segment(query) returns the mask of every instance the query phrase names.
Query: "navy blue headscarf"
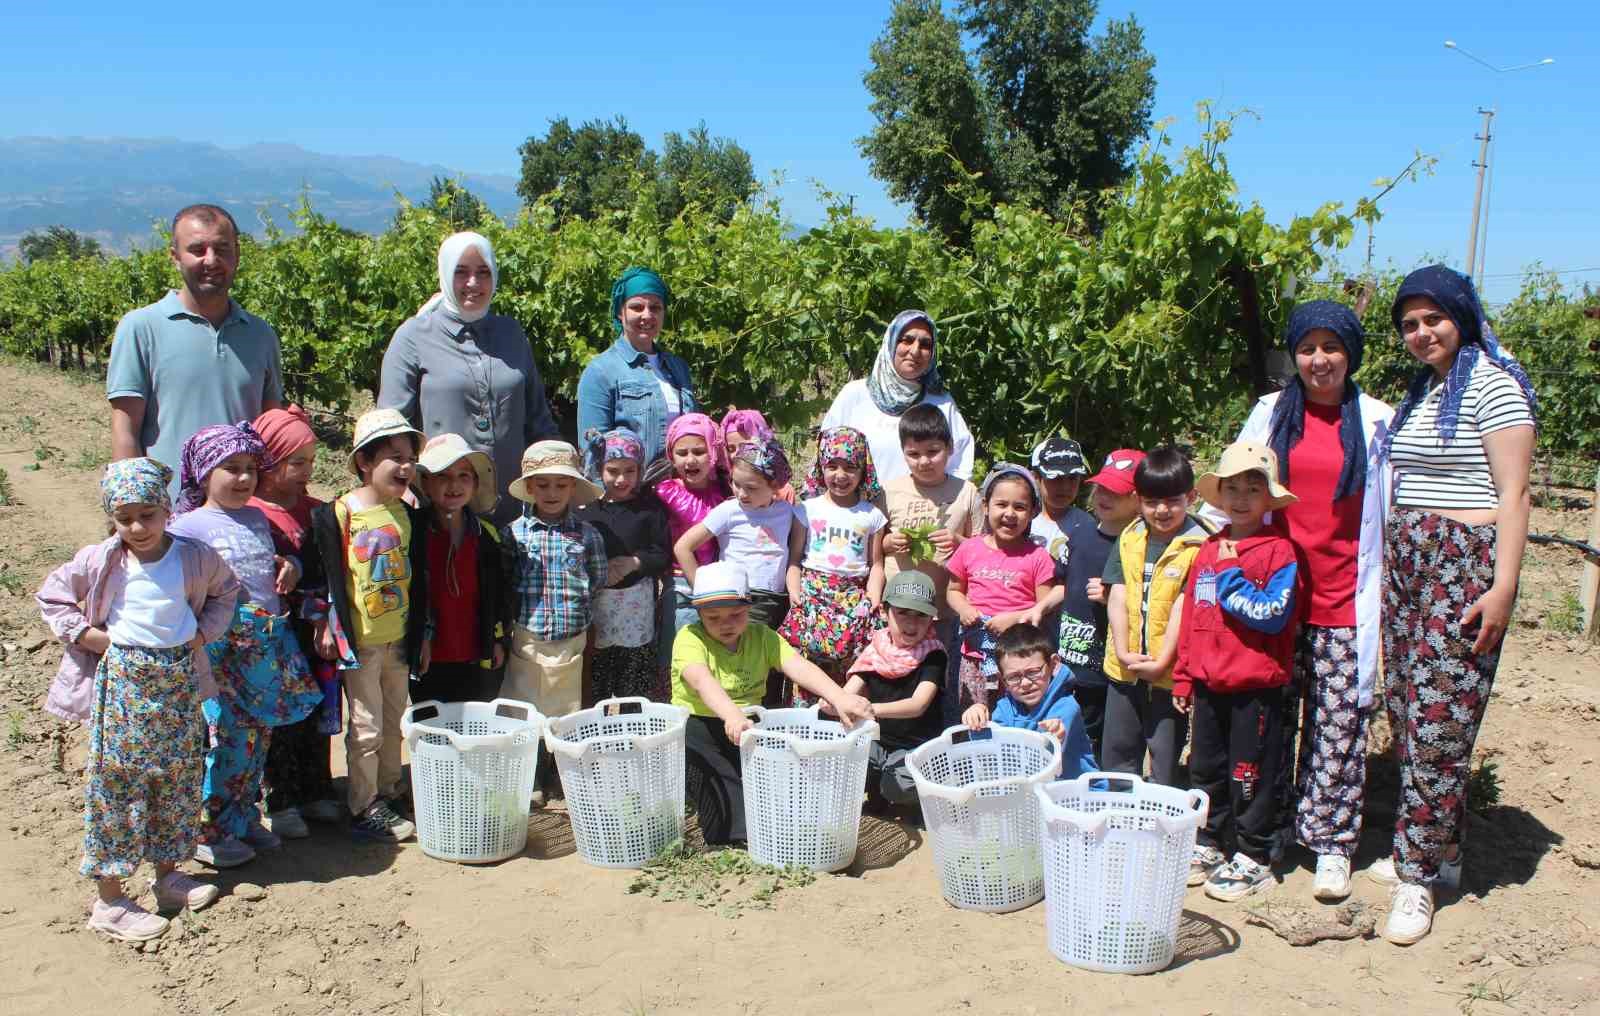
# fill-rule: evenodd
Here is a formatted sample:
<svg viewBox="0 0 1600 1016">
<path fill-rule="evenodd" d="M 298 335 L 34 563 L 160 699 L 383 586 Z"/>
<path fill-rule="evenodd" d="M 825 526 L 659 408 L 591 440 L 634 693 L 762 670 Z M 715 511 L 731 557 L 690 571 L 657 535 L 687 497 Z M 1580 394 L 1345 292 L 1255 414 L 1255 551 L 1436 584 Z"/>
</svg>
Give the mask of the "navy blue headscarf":
<svg viewBox="0 0 1600 1016">
<path fill-rule="evenodd" d="M 1436 304 L 1455 326 L 1460 338 L 1460 345 L 1454 361 L 1445 378 L 1437 420 L 1442 439 L 1447 442 L 1453 439 L 1457 427 L 1461 400 L 1472 372 L 1480 356 L 1487 355 L 1491 362 L 1505 370 L 1518 384 L 1528 401 L 1531 414 L 1537 416 L 1537 398 L 1528 375 L 1518 362 L 1502 349 L 1488 321 L 1471 279 L 1443 265 L 1432 265 L 1411 272 L 1401 283 L 1391 308 L 1391 320 L 1399 333 L 1403 302 L 1414 297 L 1424 297 Z M 1385 454 L 1410 413 L 1426 396 L 1436 375 L 1431 367 L 1423 367 L 1411 382 L 1404 400 L 1397 410 L 1386 439 Z"/>
<path fill-rule="evenodd" d="M 1327 329 L 1336 335 L 1345 348 L 1348 360 L 1348 370 L 1341 399 L 1339 432 L 1343 461 L 1334 496 L 1336 500 L 1364 490 L 1366 475 L 1366 452 L 1359 406 L 1359 388 L 1350 378 L 1361 365 L 1364 345 L 1364 331 L 1358 317 L 1347 307 L 1330 300 L 1315 300 L 1297 306 L 1290 317 L 1285 334 L 1286 346 L 1291 357 L 1306 334 L 1315 329 Z M 1290 479 L 1289 452 L 1303 436 L 1306 403 L 1304 383 L 1298 372 L 1281 393 L 1272 410 L 1267 443 L 1277 456 L 1281 481 L 1287 486 Z"/>
</svg>

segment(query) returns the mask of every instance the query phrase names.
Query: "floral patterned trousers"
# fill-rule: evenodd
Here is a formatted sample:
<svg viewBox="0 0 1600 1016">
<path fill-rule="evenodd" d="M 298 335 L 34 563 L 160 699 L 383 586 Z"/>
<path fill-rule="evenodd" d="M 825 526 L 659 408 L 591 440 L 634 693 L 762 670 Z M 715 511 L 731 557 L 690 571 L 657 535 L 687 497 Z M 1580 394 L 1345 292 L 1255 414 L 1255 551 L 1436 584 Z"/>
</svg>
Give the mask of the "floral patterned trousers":
<svg viewBox="0 0 1600 1016">
<path fill-rule="evenodd" d="M 1361 707 L 1355 627 L 1307 626 L 1301 631 L 1296 654 L 1297 679 L 1301 686 L 1302 717 L 1296 790 L 1295 829 L 1297 839 L 1314 853 L 1352 857 L 1360 837 L 1366 775 L 1367 728 L 1370 712 Z"/>
<path fill-rule="evenodd" d="M 1400 772 L 1400 796 L 1392 852 L 1399 877 L 1407 883 L 1431 883 L 1449 844 L 1460 844 L 1472 750 L 1488 702 L 1501 647 L 1482 655 L 1472 652 L 1476 629 L 1463 629 L 1461 614 L 1491 587 L 1495 571 L 1495 526 L 1467 525 L 1431 512 L 1401 509 L 1391 515 L 1385 538 L 1384 647 L 1386 670 L 1385 699 L 1396 741 Z"/>
</svg>

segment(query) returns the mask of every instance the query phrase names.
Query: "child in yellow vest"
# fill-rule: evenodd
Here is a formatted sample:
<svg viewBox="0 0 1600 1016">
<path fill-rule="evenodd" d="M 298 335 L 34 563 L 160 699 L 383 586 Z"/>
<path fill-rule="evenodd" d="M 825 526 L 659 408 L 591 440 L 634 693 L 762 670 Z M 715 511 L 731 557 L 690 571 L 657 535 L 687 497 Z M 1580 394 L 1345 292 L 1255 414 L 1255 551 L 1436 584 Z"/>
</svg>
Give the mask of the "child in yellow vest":
<svg viewBox="0 0 1600 1016">
<path fill-rule="evenodd" d="M 1210 530 L 1187 512 L 1194 499 L 1194 476 L 1191 464 L 1179 450 L 1166 445 L 1152 450 L 1135 469 L 1134 486 L 1140 501 L 1140 517 L 1128 525 L 1108 559 L 1102 581 L 1106 590 L 1109 627 L 1104 669 L 1110 680 L 1106 702 L 1101 765 L 1109 771 L 1143 774 L 1146 751 L 1150 757 L 1150 780 L 1165 785 L 1176 785 L 1178 761 L 1187 738 L 1187 718 L 1173 707 L 1171 671 L 1176 655 L 1182 596 L 1188 570 Z"/>
</svg>

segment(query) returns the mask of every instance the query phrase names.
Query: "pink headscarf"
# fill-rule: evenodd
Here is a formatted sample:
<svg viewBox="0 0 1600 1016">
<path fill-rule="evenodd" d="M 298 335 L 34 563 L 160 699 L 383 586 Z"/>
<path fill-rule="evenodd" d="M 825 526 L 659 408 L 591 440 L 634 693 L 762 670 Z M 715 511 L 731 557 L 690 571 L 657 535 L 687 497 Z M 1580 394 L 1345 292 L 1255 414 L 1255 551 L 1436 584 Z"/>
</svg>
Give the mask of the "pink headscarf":
<svg viewBox="0 0 1600 1016">
<path fill-rule="evenodd" d="M 721 433 L 725 446 L 730 433 L 737 433 L 748 441 L 774 433 L 761 411 L 750 409 L 732 409 L 721 420 Z"/>
<path fill-rule="evenodd" d="M 281 462 L 302 447 L 316 442 L 316 436 L 311 427 L 308 415 L 300 406 L 291 404 L 285 408 L 268 410 L 256 418 L 252 426 L 265 445 L 269 457 L 275 462 Z"/>
<path fill-rule="evenodd" d="M 711 457 L 714 471 L 719 477 L 726 477 L 728 469 L 725 446 L 718 425 L 708 416 L 701 413 L 688 413 L 676 417 L 668 426 L 666 434 L 666 451 L 670 462 L 672 448 L 679 439 L 686 436 L 697 436 L 704 440 Z"/>
</svg>

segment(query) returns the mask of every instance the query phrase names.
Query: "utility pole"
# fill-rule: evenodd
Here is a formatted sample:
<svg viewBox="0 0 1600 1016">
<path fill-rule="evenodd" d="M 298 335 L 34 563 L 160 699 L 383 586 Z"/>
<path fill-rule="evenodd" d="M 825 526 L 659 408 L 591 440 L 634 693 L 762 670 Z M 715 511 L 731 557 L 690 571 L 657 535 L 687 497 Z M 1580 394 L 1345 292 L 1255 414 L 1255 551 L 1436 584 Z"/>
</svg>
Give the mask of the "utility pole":
<svg viewBox="0 0 1600 1016">
<path fill-rule="evenodd" d="M 1480 151 L 1478 159 L 1473 164 L 1477 169 L 1476 183 L 1465 275 L 1473 279 L 1478 245 L 1478 236 L 1485 177 L 1488 166 L 1488 158 L 1492 121 L 1496 109 L 1479 107 L 1478 112 L 1484 117 L 1482 133 L 1476 136 L 1480 143 Z"/>
</svg>

